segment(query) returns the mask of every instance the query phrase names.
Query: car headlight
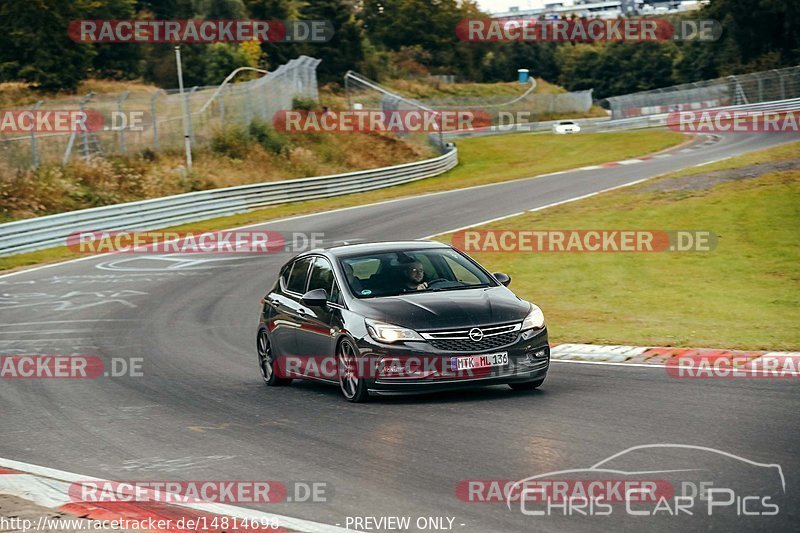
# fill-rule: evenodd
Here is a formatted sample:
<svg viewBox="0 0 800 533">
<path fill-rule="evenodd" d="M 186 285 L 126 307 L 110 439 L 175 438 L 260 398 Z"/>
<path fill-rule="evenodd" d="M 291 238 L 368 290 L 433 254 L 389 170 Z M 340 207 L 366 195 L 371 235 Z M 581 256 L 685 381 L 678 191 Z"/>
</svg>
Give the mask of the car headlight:
<svg viewBox="0 0 800 533">
<path fill-rule="evenodd" d="M 369 319 L 365 319 L 366 326 L 371 337 L 379 342 L 390 343 L 401 341 L 425 341 L 416 331 L 406 328 Z"/>
<path fill-rule="evenodd" d="M 539 307 L 534 304 L 531 304 L 531 310 L 528 314 L 523 321 L 521 326 L 521 330 L 534 329 L 541 329 L 545 326 L 545 321 L 544 316 L 542 311 Z"/>
</svg>

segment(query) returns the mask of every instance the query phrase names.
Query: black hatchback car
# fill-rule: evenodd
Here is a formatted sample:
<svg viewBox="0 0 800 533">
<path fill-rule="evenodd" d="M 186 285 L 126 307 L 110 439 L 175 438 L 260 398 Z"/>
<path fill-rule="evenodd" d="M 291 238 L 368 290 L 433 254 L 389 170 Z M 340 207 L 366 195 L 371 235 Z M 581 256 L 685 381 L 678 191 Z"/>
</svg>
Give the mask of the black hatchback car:
<svg viewBox="0 0 800 533">
<path fill-rule="evenodd" d="M 544 382 L 549 365 L 549 345 L 542 311 L 535 305 L 520 299 L 506 287 L 511 279 L 503 273 L 492 274 L 462 252 L 447 245 L 429 241 L 410 241 L 343 245 L 310 251 L 297 256 L 281 267 L 279 279 L 264 298 L 257 336 L 258 361 L 263 379 L 269 386 L 286 385 L 294 378 L 319 380 L 338 384 L 347 401 L 366 401 L 370 392 L 385 393 L 429 391 L 468 386 L 506 384 L 517 390 L 535 389 Z"/>
</svg>

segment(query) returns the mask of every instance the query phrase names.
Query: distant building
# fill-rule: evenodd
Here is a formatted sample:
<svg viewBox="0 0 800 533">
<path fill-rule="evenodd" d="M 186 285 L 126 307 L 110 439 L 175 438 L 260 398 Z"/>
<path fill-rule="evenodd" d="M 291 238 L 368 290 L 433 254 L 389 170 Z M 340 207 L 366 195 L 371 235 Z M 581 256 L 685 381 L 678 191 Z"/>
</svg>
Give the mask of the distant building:
<svg viewBox="0 0 800 533">
<path fill-rule="evenodd" d="M 550 2 L 539 8 L 523 9 L 519 7 L 510 7 L 508 11 L 493 14 L 491 18 L 500 19 L 530 17 L 551 17 L 558 18 L 575 16 L 586 17 L 616 18 L 620 16 L 650 15 L 675 13 L 699 9 L 702 5 L 707 4 L 709 0 L 609 0 L 605 1 L 589 0 L 574 0 L 570 3 L 566 0 L 562 2 Z"/>
</svg>

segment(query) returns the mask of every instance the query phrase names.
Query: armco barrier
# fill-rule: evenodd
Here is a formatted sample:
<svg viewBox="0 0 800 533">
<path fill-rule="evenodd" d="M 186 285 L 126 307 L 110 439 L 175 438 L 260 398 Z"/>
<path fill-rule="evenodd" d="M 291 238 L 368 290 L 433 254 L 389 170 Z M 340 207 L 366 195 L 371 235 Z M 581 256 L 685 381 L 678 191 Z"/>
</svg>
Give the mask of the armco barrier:
<svg viewBox="0 0 800 533">
<path fill-rule="evenodd" d="M 456 166 L 458 162 L 458 150 L 452 144 L 443 155 L 431 159 L 388 167 L 335 175 L 247 185 L 197 192 L 82 210 L 0 224 L 0 256 L 11 255 L 65 244 L 68 234 L 81 231 L 122 230 L 151 230 L 221 216 L 232 215 L 267 206 L 336 196 L 378 189 L 438 175 Z"/>
<path fill-rule="evenodd" d="M 666 127 L 668 113 L 647 115 L 612 120 L 608 117 L 568 119 L 577 123 L 585 133 L 621 131 L 657 127 Z M 561 120 L 511 124 L 470 131 L 457 131 L 444 133 L 444 139 L 448 141 L 464 137 L 473 137 L 514 133 L 550 133 L 554 124 Z M 771 111 L 794 110 L 800 109 L 800 98 L 740 105 L 698 109 L 689 109 L 685 111 L 705 112 L 722 111 Z"/>
</svg>

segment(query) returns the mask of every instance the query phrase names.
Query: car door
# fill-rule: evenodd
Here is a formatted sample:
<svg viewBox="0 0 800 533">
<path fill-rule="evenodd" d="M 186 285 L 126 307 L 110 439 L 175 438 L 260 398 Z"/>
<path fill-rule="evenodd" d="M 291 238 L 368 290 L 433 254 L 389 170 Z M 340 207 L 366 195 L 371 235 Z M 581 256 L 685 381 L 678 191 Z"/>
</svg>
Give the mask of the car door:
<svg viewBox="0 0 800 533">
<path fill-rule="evenodd" d="M 298 353 L 297 346 L 297 333 L 302 326 L 303 320 L 300 299 L 305 290 L 307 283 L 308 274 L 313 258 L 305 257 L 294 261 L 281 276 L 277 289 L 267 296 L 267 302 L 272 307 L 274 315 L 271 328 L 271 335 L 273 347 L 279 357 L 296 357 Z"/>
<path fill-rule="evenodd" d="M 308 361 L 309 368 L 313 368 L 314 363 L 320 370 L 320 377 L 333 378 L 327 370 L 332 370 L 331 362 L 335 360 L 335 342 L 333 333 L 340 325 L 339 289 L 334 277 L 333 269 L 327 258 L 317 256 L 312 263 L 307 291 L 320 288 L 325 290 L 328 296 L 328 306 L 306 306 L 301 303 L 301 311 L 302 323 L 296 334 L 298 354 L 302 357 L 313 358 L 314 362 Z"/>
</svg>

